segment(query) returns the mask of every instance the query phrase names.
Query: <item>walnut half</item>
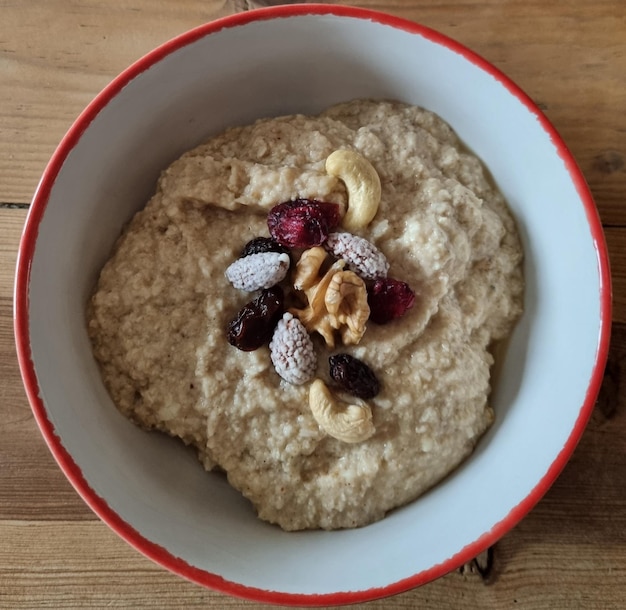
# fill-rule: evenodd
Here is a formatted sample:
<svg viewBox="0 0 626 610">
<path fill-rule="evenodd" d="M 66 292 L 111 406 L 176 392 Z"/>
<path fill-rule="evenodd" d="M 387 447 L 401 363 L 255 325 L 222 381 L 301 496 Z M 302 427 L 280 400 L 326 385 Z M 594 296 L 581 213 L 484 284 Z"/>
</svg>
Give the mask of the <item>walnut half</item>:
<svg viewBox="0 0 626 610">
<path fill-rule="evenodd" d="M 318 332 L 324 339 L 327 345 L 332 348 L 335 346 L 335 331 L 339 330 L 344 344 L 348 345 L 359 343 L 366 329 L 366 323 L 370 314 L 365 283 L 358 275 L 351 271 L 344 270 L 345 262 L 341 259 L 337 261 L 320 277 L 319 273 L 327 257 L 323 248 L 317 247 L 304 251 L 298 263 L 294 279 L 295 288 L 303 291 L 309 304 L 303 309 L 292 308 L 288 311 L 298 317 L 308 332 Z"/>
<path fill-rule="evenodd" d="M 333 328 L 340 330 L 344 345 L 358 344 L 366 329 L 366 324 L 370 313 L 370 309 L 367 300 L 367 291 L 363 280 L 355 272 L 342 270 L 334 274 L 328 286 L 325 296 L 325 303 Z"/>
</svg>

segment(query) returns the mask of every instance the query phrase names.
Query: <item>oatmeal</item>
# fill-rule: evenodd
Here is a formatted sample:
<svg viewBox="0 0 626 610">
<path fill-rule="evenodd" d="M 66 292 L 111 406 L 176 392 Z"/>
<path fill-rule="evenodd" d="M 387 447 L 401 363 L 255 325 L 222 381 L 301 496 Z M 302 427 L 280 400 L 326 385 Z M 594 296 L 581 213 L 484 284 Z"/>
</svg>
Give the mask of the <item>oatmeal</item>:
<svg viewBox="0 0 626 610">
<path fill-rule="evenodd" d="M 224 470 L 230 483 L 251 501 L 260 517 L 287 530 L 358 527 L 382 518 L 390 510 L 414 500 L 466 459 L 495 417 L 489 402 L 493 344 L 507 336 L 521 312 L 523 287 L 521 247 L 514 220 L 478 158 L 466 151 L 450 127 L 434 114 L 402 103 L 359 100 L 334 106 L 318 116 L 285 116 L 228 130 L 182 156 L 161 174 L 155 195 L 129 223 L 103 270 L 88 308 L 88 329 L 106 386 L 120 411 L 143 427 L 163 431 L 195 447 L 205 468 Z M 305 351 L 289 353 L 289 341 L 269 349 L 269 335 L 245 351 L 230 344 L 245 322 L 235 325 L 237 313 L 271 282 L 290 283 L 296 271 L 296 262 L 286 271 L 290 254 L 263 255 L 256 241 L 254 262 L 232 267 L 247 242 L 268 235 L 268 213 L 280 203 L 311 199 L 336 205 L 340 218 L 349 218 L 354 238 L 342 236 L 341 224 L 322 252 L 306 255 L 340 257 L 341 282 L 364 283 L 370 292 L 383 271 L 403 286 L 379 289 L 380 298 L 352 330 L 343 332 L 305 315 L 306 301 L 280 309 L 282 295 L 267 296 L 278 312 L 271 322 L 307 344 L 305 374 L 286 381 L 278 372 Z M 326 168 L 326 160 L 336 151 L 353 151 L 370 162 L 380 180 L 380 205 L 364 219 L 348 217 L 350 205 L 345 176 Z M 324 427 L 334 425 L 336 376 L 355 369 L 355 358 L 376 376 L 368 382 L 377 391 L 351 401 L 360 422 L 358 442 L 333 436 Z M 393 293 L 407 300 L 396 320 L 392 301 Z M 262 283 L 250 282 L 251 269 L 265 269 Z M 327 330 L 329 339 L 306 319 Z M 239 281 L 236 289 L 224 271 Z"/>
</svg>

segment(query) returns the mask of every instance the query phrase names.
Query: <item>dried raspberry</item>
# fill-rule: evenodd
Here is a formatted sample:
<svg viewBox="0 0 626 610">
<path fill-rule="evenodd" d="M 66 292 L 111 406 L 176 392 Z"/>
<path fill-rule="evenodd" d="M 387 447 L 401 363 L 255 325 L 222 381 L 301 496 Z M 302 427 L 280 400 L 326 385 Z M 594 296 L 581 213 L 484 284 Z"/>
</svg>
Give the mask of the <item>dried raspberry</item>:
<svg viewBox="0 0 626 610">
<path fill-rule="evenodd" d="M 289 250 L 271 238 L 260 236 L 262 237 L 257 237 L 251 240 L 245 245 L 241 255 L 242 258 L 254 254 L 269 252 L 276 252 L 289 254 Z"/>
<path fill-rule="evenodd" d="M 349 268 L 364 279 L 371 280 L 386 277 L 389 268 L 389 264 L 384 255 L 370 242 L 364 238 L 346 232 L 330 233 L 323 247 L 336 258 L 345 260 Z"/>
<path fill-rule="evenodd" d="M 277 324 L 270 343 L 270 355 L 277 373 L 286 381 L 295 385 L 301 385 L 311 380 L 315 373 L 317 365 L 317 358 L 312 341 L 303 324 L 290 313 L 285 313 L 282 319 Z"/>
<path fill-rule="evenodd" d="M 281 281 L 286 275 L 290 265 L 290 259 L 288 254 L 275 252 L 265 252 L 247 256 L 236 260 L 226 269 L 225 274 L 227 278 L 235 288 L 251 292 L 260 289 L 267 289 Z"/>
<path fill-rule="evenodd" d="M 407 283 L 391 278 L 383 278 L 375 281 L 368 289 L 368 303 L 370 307 L 370 320 L 378 324 L 384 324 L 405 314 L 407 310 L 413 306 L 415 299 L 415 295 Z"/>
<path fill-rule="evenodd" d="M 308 248 L 319 245 L 325 241 L 329 233 L 340 222 L 340 212 L 338 204 L 304 199 L 297 199 L 276 205 L 269 212 L 267 221 L 270 234 L 279 244 L 291 248 Z"/>
<path fill-rule="evenodd" d="M 251 351 L 256 350 L 271 339 L 274 329 L 281 317 L 284 309 L 284 298 L 282 288 L 275 286 L 267 290 L 264 290 L 257 298 L 244 306 L 230 323 L 228 327 L 228 342 L 242 351 Z"/>
<path fill-rule="evenodd" d="M 364 362 L 346 353 L 329 356 L 330 374 L 331 378 L 341 386 L 344 390 L 353 395 L 363 399 L 369 399 L 374 397 L 380 392 L 380 387 L 379 382 L 374 373 Z"/>
</svg>

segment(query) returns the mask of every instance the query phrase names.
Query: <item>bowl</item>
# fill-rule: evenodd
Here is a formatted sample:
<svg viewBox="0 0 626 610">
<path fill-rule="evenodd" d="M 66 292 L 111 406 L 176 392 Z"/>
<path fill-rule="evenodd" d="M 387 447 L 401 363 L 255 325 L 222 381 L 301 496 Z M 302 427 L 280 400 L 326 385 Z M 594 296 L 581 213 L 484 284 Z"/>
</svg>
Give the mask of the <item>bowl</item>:
<svg viewBox="0 0 626 610">
<path fill-rule="evenodd" d="M 15 333 L 24 385 L 41 432 L 64 473 L 92 510 L 127 542 L 162 566 L 201 585 L 253 600 L 298 605 L 327 605 L 370 600 L 421 585 L 465 563 L 511 529 L 546 492 L 574 450 L 592 410 L 602 378 L 609 340 L 611 293 L 606 247 L 594 202 L 571 153 L 544 115 L 512 81 L 476 54 L 433 30 L 386 14 L 342 6 L 292 5 L 252 11 L 213 21 L 173 39 L 130 66 L 95 98 L 67 133 L 46 168 L 31 205 L 20 246 L 15 289 Z M 257 519 L 247 502 L 220 477 L 207 474 L 188 451 L 173 440 L 138 429 L 117 412 L 103 386 L 85 329 L 84 308 L 98 273 L 126 221 L 149 199 L 161 169 L 214 132 L 263 117 L 289 113 L 314 113 L 334 103 L 360 97 L 392 98 L 423 106 L 444 118 L 489 168 L 518 221 L 525 251 L 525 311 L 508 344 L 493 392 L 496 421 L 470 459 L 422 498 L 369 526 L 352 530 L 287 533 Z"/>
</svg>

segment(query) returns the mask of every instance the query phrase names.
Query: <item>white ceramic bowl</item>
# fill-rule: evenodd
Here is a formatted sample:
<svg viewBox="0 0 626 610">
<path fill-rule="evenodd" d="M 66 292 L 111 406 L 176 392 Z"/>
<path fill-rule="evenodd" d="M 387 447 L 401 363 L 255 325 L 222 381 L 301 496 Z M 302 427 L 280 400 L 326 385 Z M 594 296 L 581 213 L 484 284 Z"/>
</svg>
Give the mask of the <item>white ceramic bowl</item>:
<svg viewBox="0 0 626 610">
<path fill-rule="evenodd" d="M 560 137 L 528 97 L 495 68 L 459 44 L 427 28 L 383 14 L 337 6 L 302 5 L 252 11 L 210 23 L 166 43 L 127 69 L 90 104 L 62 141 L 46 169 L 31 207 L 20 248 L 16 285 L 16 338 L 24 383 L 41 431 L 65 474 L 92 509 L 124 539 L 161 565 L 194 581 L 231 594 L 271 602 L 309 605 L 354 602 L 392 594 L 424 583 L 460 565 L 504 535 L 539 500 L 561 470 L 583 432 L 600 385 L 608 347 L 611 297 L 606 248 L 596 210 L 582 175 Z M 85 329 L 83 308 L 98 272 L 123 224 L 149 199 L 160 169 L 215 131 L 268 115 L 316 112 L 333 103 L 359 97 L 396 98 L 432 109 L 446 119 L 489 167 L 518 219 L 526 254 L 526 311 L 512 338 L 495 391 L 496 422 L 468 461 L 427 495 L 370 526 L 352 531 L 287 533 L 257 520 L 248 504 L 219 477 L 205 473 L 192 455 L 173 440 L 141 431 L 117 413 L 100 380 Z"/>
</svg>

